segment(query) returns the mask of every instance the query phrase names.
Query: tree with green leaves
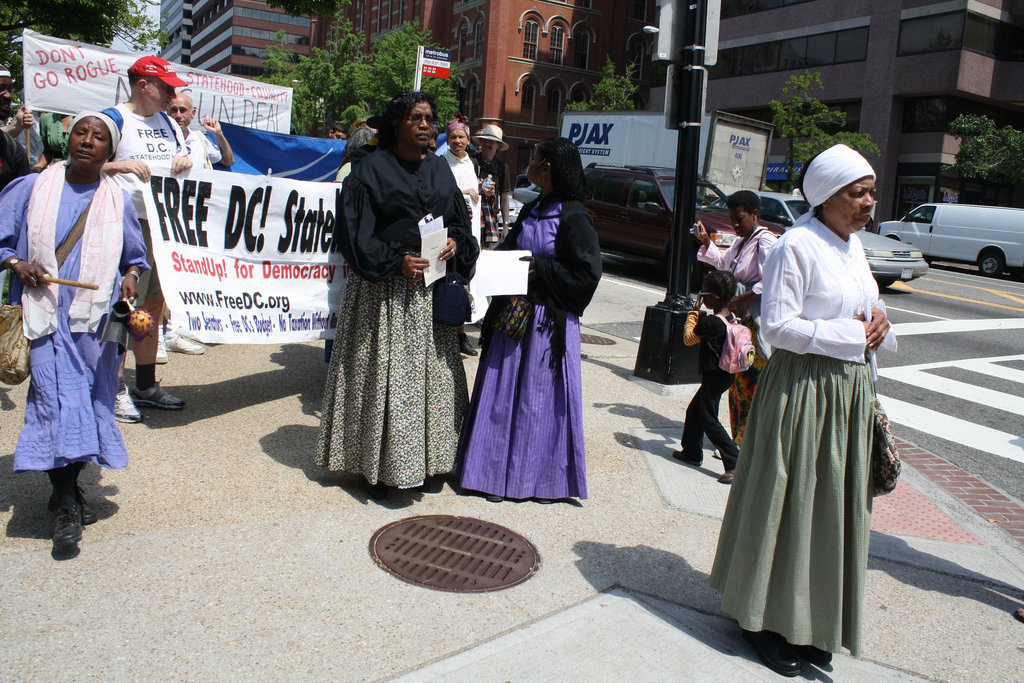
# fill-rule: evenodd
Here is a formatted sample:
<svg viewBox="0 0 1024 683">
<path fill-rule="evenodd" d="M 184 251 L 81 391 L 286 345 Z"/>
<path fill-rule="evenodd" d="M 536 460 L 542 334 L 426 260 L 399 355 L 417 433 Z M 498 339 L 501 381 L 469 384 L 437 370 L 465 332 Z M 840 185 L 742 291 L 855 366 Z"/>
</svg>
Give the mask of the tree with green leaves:
<svg viewBox="0 0 1024 683">
<path fill-rule="evenodd" d="M 635 109 L 635 105 L 631 97 L 636 90 L 636 86 L 633 82 L 634 70 L 631 64 L 627 65 L 625 76 L 618 74 L 613 61 L 609 55 L 602 70 L 602 78 L 594 87 L 594 96 L 589 100 L 570 102 L 564 107 L 568 111 L 626 111 Z"/>
<path fill-rule="evenodd" d="M 771 100 L 769 105 L 773 115 L 772 122 L 775 127 L 775 136 L 789 141 L 786 153 L 787 173 L 786 189 L 791 191 L 796 185 L 796 162 L 809 159 L 818 153 L 836 144 L 844 144 L 865 154 L 880 156 L 880 150 L 868 134 L 842 130 L 842 126 L 846 125 L 847 117 L 845 112 L 834 110 L 811 94 L 812 87 L 816 85 L 818 90 L 825 90 L 820 73 L 806 71 L 788 79 L 782 91 L 790 96 L 787 101 Z M 825 127 L 841 129 L 833 133 L 826 132 Z"/>
<path fill-rule="evenodd" d="M 23 29 L 30 29 L 46 35 L 108 46 L 117 36 L 138 50 L 153 49 L 160 36 L 159 28 L 147 15 L 147 6 L 152 3 L 158 5 L 158 0 L 1 0 L 0 5 L 0 63 L 7 66 L 18 83 L 22 83 L 22 48 L 20 37 Z"/>
<path fill-rule="evenodd" d="M 439 47 L 432 39 L 429 29 L 421 29 L 417 22 L 408 22 L 375 43 L 369 55 L 362 53 L 365 36 L 339 15 L 336 19 L 332 35 L 325 49 L 313 48 L 309 56 L 295 55 L 283 41 L 269 47 L 262 78 L 265 82 L 294 87 L 292 122 L 300 133 L 317 135 L 322 133 L 322 128 L 336 122 L 352 123 L 355 119 L 377 111 L 396 94 L 413 89 L 417 46 Z M 449 79 L 423 78 L 422 89 L 435 95 L 438 99 L 440 119 L 447 120 L 453 117 L 457 107 L 456 87 L 459 77 L 458 71 L 453 69 Z"/>
<path fill-rule="evenodd" d="M 960 115 L 951 122 L 949 128 L 950 134 L 960 139 L 961 145 L 954 164 L 942 167 L 945 172 L 956 172 L 962 177 L 1004 184 L 1024 183 L 1024 165 L 1020 164 L 1024 156 L 1024 132 L 1009 126 L 997 128 L 993 120 L 982 115 Z"/>
</svg>

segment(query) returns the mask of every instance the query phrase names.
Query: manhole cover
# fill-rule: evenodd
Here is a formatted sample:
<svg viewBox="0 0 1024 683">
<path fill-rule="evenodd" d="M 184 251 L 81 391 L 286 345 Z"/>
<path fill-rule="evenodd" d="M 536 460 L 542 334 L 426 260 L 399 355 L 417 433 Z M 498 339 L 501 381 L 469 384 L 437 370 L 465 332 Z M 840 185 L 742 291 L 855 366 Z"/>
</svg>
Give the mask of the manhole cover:
<svg viewBox="0 0 1024 683">
<path fill-rule="evenodd" d="M 540 560 L 535 546 L 524 537 L 504 527 L 478 519 L 443 515 L 413 517 L 391 523 L 378 530 L 370 540 L 370 554 L 380 567 L 404 581 L 434 589 L 455 592 L 483 592 L 504 589 L 524 582 L 539 570 Z"/>
<path fill-rule="evenodd" d="M 601 336 L 586 334 L 582 334 L 580 338 L 581 343 L 599 345 L 612 345 L 616 343 L 615 340 Z"/>
</svg>

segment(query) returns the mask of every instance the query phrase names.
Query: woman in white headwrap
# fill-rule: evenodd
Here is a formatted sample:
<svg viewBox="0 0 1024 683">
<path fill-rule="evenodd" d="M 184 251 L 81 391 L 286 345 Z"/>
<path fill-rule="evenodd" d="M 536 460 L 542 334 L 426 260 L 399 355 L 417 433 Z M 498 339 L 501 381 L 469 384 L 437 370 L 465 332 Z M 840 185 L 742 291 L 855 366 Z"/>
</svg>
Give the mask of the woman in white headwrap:
<svg viewBox="0 0 1024 683">
<path fill-rule="evenodd" d="M 113 414 L 114 398 L 118 388 L 119 346 L 100 340 L 106 317 L 115 301 L 136 297 L 139 273 L 148 268 L 141 229 L 129 195 L 100 170 L 117 149 L 120 134 L 113 120 L 99 112 L 85 112 L 75 117 L 70 127 L 68 160 L 48 166 L 43 172 L 15 180 L 0 195 L 0 264 L 11 271 L 11 301 L 22 303 L 25 335 L 30 339 L 30 383 L 25 410 L 25 423 L 14 454 L 14 472 L 46 471 L 54 490 L 48 505 L 57 515 L 52 544 L 57 552 L 73 549 L 82 537 L 82 526 L 97 521 L 97 513 L 86 503 L 78 484 L 79 475 L 88 462 L 115 469 L 127 466 L 126 448 Z M 96 291 L 46 281 L 47 277 L 96 284 Z"/>
<path fill-rule="evenodd" d="M 818 666 L 829 664 L 833 653 L 846 646 L 855 656 L 860 653 L 861 608 L 868 553 L 871 510 L 870 447 L 874 394 L 871 358 L 878 347 L 895 350 L 896 344 L 856 232 L 868 222 L 875 199 L 875 174 L 869 163 L 853 149 L 837 144 L 806 164 L 801 186 L 813 210 L 801 217 L 771 250 L 763 270 L 762 324 L 773 353 L 759 380 L 719 540 L 710 584 L 723 594 L 722 609 L 736 618 L 745 636 L 766 666 L 785 676 L 799 675 L 802 658 Z"/>
</svg>

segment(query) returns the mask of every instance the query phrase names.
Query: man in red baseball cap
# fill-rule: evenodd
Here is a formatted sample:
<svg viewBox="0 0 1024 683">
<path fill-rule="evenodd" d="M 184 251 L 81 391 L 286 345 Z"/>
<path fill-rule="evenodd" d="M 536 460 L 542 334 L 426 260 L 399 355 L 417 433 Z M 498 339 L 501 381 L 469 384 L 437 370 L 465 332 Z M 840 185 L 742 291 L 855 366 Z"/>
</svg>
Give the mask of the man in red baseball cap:
<svg viewBox="0 0 1024 683">
<path fill-rule="evenodd" d="M 184 87 L 188 84 L 176 75 L 178 74 L 173 71 L 171 63 L 156 56 L 145 56 L 136 61 L 128 70 L 129 76 L 148 76 L 157 78 L 173 88 Z"/>
<path fill-rule="evenodd" d="M 121 140 L 114 158 L 102 169 L 129 193 L 143 228 L 151 270 L 145 272 L 138 284 L 139 297 L 143 299 L 142 307 L 150 313 L 158 324 L 162 321 L 164 302 L 152 250 L 150 231 L 145 216 L 143 193 L 148 187 L 152 165 L 176 175 L 191 168 L 186 141 L 179 126 L 168 117 L 166 111 L 175 95 L 175 88 L 188 85 L 173 71 L 171 63 L 158 57 L 148 56 L 139 59 L 127 70 L 131 94 L 129 101 L 103 111 L 121 126 Z M 136 405 L 167 410 L 178 410 L 184 407 L 184 401 L 172 395 L 156 383 L 155 374 L 158 340 L 157 335 L 153 334 L 132 345 L 136 370 L 135 386 L 129 390 L 125 387 L 118 393 L 115 403 L 115 419 L 124 422 L 141 422 L 142 416 Z"/>
</svg>

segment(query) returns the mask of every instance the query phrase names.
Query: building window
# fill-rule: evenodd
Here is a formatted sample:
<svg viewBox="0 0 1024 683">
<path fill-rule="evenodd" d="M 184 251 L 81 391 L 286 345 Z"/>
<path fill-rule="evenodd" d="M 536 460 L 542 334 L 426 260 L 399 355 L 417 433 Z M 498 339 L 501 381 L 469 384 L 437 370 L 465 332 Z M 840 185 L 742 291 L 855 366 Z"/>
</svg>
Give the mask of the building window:
<svg viewBox="0 0 1024 683">
<path fill-rule="evenodd" d="M 550 86 L 548 89 L 546 98 L 548 111 L 554 113 L 558 113 L 562 110 L 561 103 L 561 90 L 556 86 Z"/>
<path fill-rule="evenodd" d="M 457 60 L 459 62 L 465 61 L 468 57 L 467 53 L 468 35 L 468 27 L 464 25 L 459 29 Z"/>
<path fill-rule="evenodd" d="M 483 20 L 477 20 L 474 31 L 474 57 L 477 59 L 481 59 L 484 55 L 483 51 L 484 29 L 484 25 Z"/>
<path fill-rule="evenodd" d="M 946 14 L 929 16 L 901 21 L 900 28 L 898 55 L 905 55 L 936 51 L 959 49 L 963 43 L 965 12 L 957 12 Z"/>
<path fill-rule="evenodd" d="M 584 30 L 578 30 L 574 36 L 575 52 L 575 67 L 581 69 L 587 69 L 588 65 L 590 42 L 590 36 L 588 31 Z"/>
<path fill-rule="evenodd" d="M 563 27 L 557 25 L 551 28 L 550 34 L 549 61 L 554 64 L 562 64 L 563 57 L 564 37 L 565 32 Z"/>
<path fill-rule="evenodd" d="M 583 8 L 591 8 L 591 0 L 575 0 L 575 6 Z"/>
<path fill-rule="evenodd" d="M 572 89 L 570 99 L 573 102 L 585 102 L 588 98 L 587 88 L 581 84 L 576 84 Z"/>
<path fill-rule="evenodd" d="M 718 62 L 709 72 L 710 78 L 721 78 L 823 66 L 827 65 L 865 60 L 867 55 L 868 27 L 858 28 L 720 50 Z"/>
<path fill-rule="evenodd" d="M 536 21 L 530 20 L 525 23 L 524 29 L 523 50 L 523 58 L 532 60 L 536 60 L 537 56 L 537 48 L 539 25 Z"/>
<path fill-rule="evenodd" d="M 521 108 L 524 109 L 533 109 L 536 92 L 535 86 L 532 83 L 528 82 L 523 85 L 521 93 Z"/>
<path fill-rule="evenodd" d="M 465 106 L 464 112 L 468 120 L 472 121 L 476 116 L 477 86 L 475 82 L 470 84 L 466 91 Z"/>
<path fill-rule="evenodd" d="M 743 15 L 755 12 L 778 8 L 779 7 L 807 2 L 812 0 L 722 0 L 721 9 L 721 17 L 724 19 Z"/>
<path fill-rule="evenodd" d="M 646 15 L 647 0 L 634 0 L 633 11 L 633 18 L 639 20 L 644 20 Z"/>
</svg>

